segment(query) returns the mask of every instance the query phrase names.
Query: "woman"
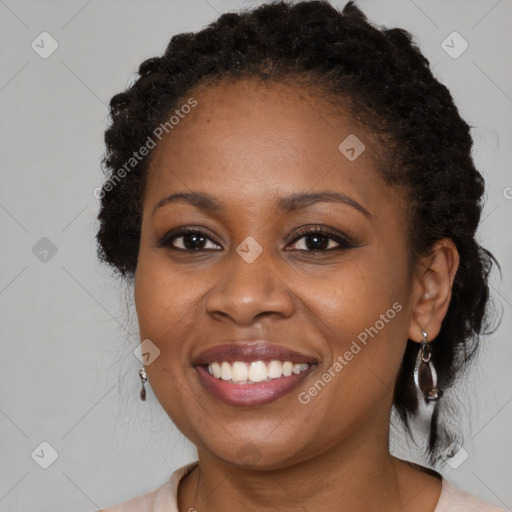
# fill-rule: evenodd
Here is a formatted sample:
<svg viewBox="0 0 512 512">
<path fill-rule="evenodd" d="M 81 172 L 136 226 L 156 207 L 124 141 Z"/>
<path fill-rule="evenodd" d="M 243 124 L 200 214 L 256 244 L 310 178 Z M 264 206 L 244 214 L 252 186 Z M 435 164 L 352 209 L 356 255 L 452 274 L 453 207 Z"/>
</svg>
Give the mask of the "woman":
<svg viewBox="0 0 512 512">
<path fill-rule="evenodd" d="M 475 241 L 485 183 L 470 158 L 472 138 L 447 89 L 433 78 L 428 63 L 403 29 L 376 29 L 351 1 L 341 13 L 324 1 L 296 3 L 276 2 L 243 14 L 226 14 L 200 32 L 174 35 L 164 55 L 141 63 L 138 81 L 111 101 L 112 123 L 106 134 L 108 176 L 101 194 L 99 256 L 133 284 L 145 365 L 140 372 L 144 400 L 146 380 L 172 421 L 197 448 L 199 461 L 179 469 L 157 490 L 106 510 L 111 511 L 325 510 L 438 512 L 500 510 L 455 488 L 433 470 L 398 459 L 389 453 L 389 426 L 392 407 L 410 430 L 413 418 L 429 417 L 426 451 L 432 466 L 457 439 L 444 430 L 443 404 L 448 390 L 475 352 L 487 319 L 488 275 L 494 258 Z"/>
</svg>

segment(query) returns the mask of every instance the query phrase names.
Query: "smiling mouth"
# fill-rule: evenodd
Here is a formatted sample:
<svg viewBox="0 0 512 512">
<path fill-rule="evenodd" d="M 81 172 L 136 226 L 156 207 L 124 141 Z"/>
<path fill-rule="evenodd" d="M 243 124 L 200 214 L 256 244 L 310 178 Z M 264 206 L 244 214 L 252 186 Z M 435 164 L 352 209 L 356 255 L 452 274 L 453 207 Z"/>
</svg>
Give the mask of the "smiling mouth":
<svg viewBox="0 0 512 512">
<path fill-rule="evenodd" d="M 307 370 L 311 365 L 307 363 L 295 363 L 288 361 L 273 360 L 266 362 L 260 360 L 251 362 L 239 361 L 229 362 L 225 361 L 221 362 L 214 362 L 203 366 L 208 372 L 212 376 L 223 381 L 235 384 L 248 385 L 263 382 L 267 382 L 284 377 L 288 377 L 299 374 Z"/>
<path fill-rule="evenodd" d="M 262 340 L 248 342 L 235 341 L 212 347 L 200 353 L 192 358 L 192 365 L 195 369 L 201 385 L 211 396 L 231 406 L 240 407 L 258 406 L 272 402 L 290 393 L 300 385 L 311 373 L 318 364 L 317 358 L 291 349 Z"/>
<path fill-rule="evenodd" d="M 317 364 L 297 363 L 293 364 L 289 361 L 283 361 L 274 360 L 267 363 L 260 361 L 255 361 L 248 363 L 240 361 L 205 364 L 195 366 L 198 378 L 203 388 L 213 397 L 230 406 L 239 407 L 256 407 L 271 403 L 293 392 L 313 371 Z"/>
</svg>

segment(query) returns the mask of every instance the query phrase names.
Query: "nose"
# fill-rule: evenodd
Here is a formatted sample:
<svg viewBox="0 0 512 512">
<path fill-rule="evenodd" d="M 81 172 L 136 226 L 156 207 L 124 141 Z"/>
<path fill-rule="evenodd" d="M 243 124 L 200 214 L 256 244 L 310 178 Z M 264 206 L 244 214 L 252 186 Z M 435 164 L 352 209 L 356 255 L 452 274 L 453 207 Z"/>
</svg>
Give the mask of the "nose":
<svg viewBox="0 0 512 512">
<path fill-rule="evenodd" d="M 240 325 L 248 326 L 253 324 L 265 316 L 272 316 L 284 318 L 289 318 L 295 310 L 293 295 L 283 277 L 278 275 L 276 270 L 270 266 L 268 259 L 261 254 L 255 261 L 249 262 L 245 261 L 238 253 L 234 252 L 230 262 L 230 268 L 208 293 L 206 297 L 206 310 L 213 318 L 222 320 L 228 319 Z"/>
</svg>

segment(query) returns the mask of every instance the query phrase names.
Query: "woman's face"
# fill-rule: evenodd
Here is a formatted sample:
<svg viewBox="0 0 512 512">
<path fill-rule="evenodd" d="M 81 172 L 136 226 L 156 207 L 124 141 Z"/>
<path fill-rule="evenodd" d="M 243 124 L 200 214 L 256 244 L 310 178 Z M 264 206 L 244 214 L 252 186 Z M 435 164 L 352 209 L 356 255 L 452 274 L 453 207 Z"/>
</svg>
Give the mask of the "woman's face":
<svg viewBox="0 0 512 512">
<path fill-rule="evenodd" d="M 411 295 L 413 279 L 408 270 L 405 209 L 399 192 L 386 186 L 375 170 L 375 145 L 369 134 L 350 117 L 337 115 L 311 91 L 281 84 L 263 85 L 247 80 L 195 89 L 191 94 L 197 103 L 154 148 L 144 197 L 141 242 L 135 281 L 135 296 L 141 340 L 149 339 L 161 352 L 146 368 L 152 389 L 169 416 L 205 457 L 210 455 L 240 466 L 252 465 L 262 469 L 283 467 L 341 447 L 370 446 L 385 439 L 394 386 L 412 321 Z M 188 198 L 164 200 L 175 194 L 191 194 Z M 183 235 L 183 228 L 205 232 Z M 308 234 L 312 227 L 329 232 Z"/>
</svg>

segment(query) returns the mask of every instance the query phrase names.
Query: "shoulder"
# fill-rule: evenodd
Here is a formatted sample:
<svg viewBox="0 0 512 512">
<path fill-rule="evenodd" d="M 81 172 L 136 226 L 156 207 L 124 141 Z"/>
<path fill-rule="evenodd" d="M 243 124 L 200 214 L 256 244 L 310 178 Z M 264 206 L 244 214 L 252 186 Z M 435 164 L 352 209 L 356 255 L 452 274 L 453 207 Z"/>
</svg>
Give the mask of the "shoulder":
<svg viewBox="0 0 512 512">
<path fill-rule="evenodd" d="M 504 512 L 504 509 L 502 509 L 483 501 L 471 494 L 461 490 L 443 478 L 442 483 L 442 491 L 437 505 L 434 512 Z"/>
<path fill-rule="evenodd" d="M 150 492 L 140 496 L 135 497 L 127 501 L 114 505 L 110 507 L 101 509 L 101 512 L 155 512 L 160 509 L 167 510 L 174 512 L 175 508 L 173 508 L 173 495 L 171 490 L 170 481 L 169 481 Z"/>
<path fill-rule="evenodd" d="M 103 509 L 95 512 L 178 512 L 177 503 L 177 492 L 179 481 L 196 467 L 197 462 L 193 462 L 178 469 L 172 474 L 169 480 L 157 488 L 143 495 L 135 497 L 124 502 Z"/>
</svg>

